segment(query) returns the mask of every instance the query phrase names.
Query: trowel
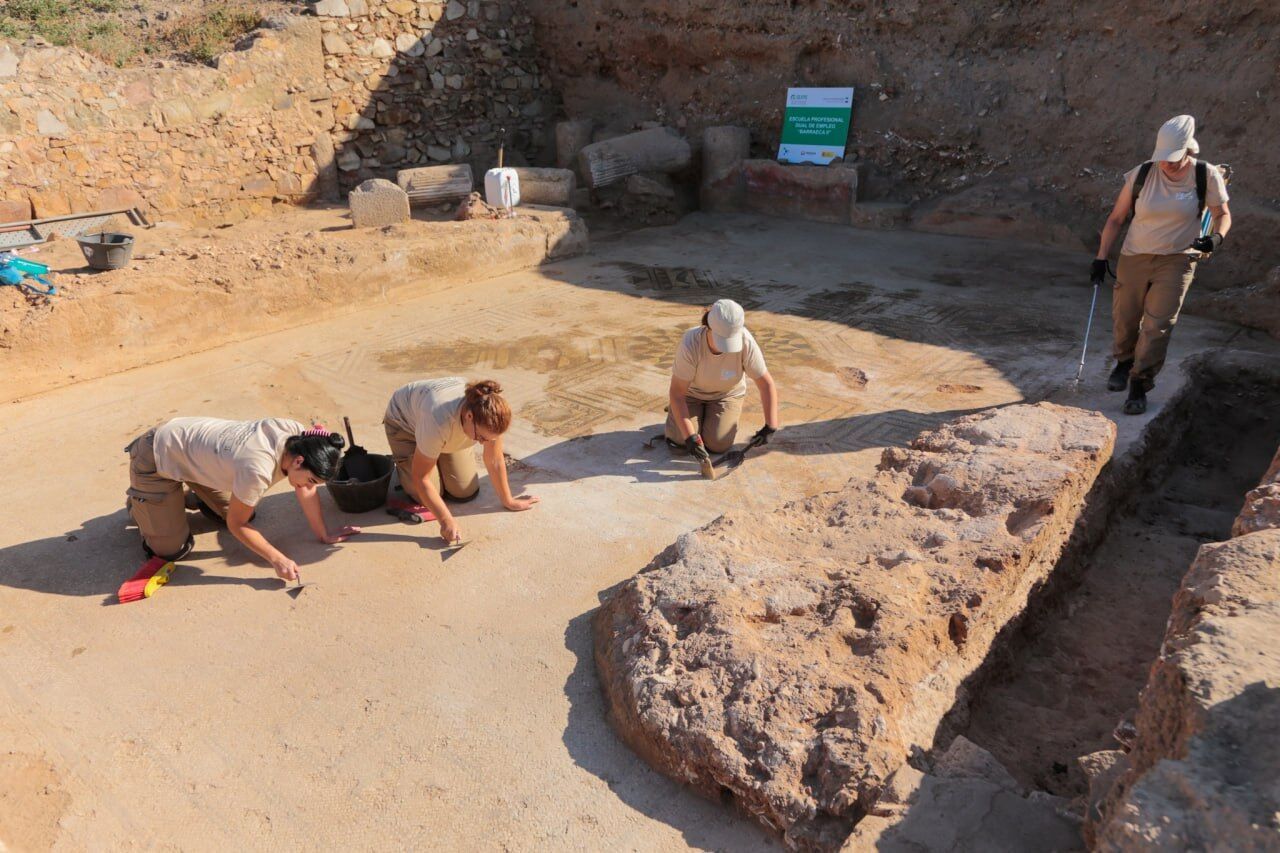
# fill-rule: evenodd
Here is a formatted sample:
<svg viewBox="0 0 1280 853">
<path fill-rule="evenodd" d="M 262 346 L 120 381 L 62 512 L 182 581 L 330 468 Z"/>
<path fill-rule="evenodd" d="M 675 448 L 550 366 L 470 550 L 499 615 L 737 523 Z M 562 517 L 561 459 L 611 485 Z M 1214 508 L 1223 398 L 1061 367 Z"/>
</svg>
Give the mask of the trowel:
<svg viewBox="0 0 1280 853">
<path fill-rule="evenodd" d="M 713 464 L 717 470 L 727 474 L 741 465 L 749 451 L 766 443 L 767 438 L 758 436 L 754 438 L 740 450 L 730 450 L 715 460 Z"/>
<path fill-rule="evenodd" d="M 457 539 L 450 543 L 442 550 L 441 555 L 442 562 L 451 558 L 463 548 L 470 543 L 470 540 Z"/>
<path fill-rule="evenodd" d="M 286 588 L 289 595 L 296 600 L 303 589 L 310 585 L 302 582 L 300 573 L 298 573 L 296 583 L 293 585 Z"/>
</svg>

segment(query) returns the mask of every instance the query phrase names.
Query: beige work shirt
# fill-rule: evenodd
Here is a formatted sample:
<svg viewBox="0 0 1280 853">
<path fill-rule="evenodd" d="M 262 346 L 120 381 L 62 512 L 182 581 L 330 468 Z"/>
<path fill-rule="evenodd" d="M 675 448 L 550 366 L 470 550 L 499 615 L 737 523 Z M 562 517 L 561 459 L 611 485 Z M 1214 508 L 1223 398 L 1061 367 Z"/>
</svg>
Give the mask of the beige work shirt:
<svg viewBox="0 0 1280 853">
<path fill-rule="evenodd" d="M 1190 247 L 1191 242 L 1200 236 L 1200 215 L 1195 181 L 1196 161 L 1194 157 L 1182 178 L 1172 181 L 1165 176 L 1158 163 L 1152 165 L 1142 189 L 1121 251 L 1122 255 L 1156 254 L 1165 255 L 1194 252 Z M 1207 171 L 1206 208 L 1224 205 L 1229 199 L 1222 175 L 1215 165 L 1209 164 Z M 1131 196 L 1139 166 L 1126 173 L 1123 192 Z"/>
<path fill-rule="evenodd" d="M 462 425 L 460 416 L 465 397 L 466 382 L 463 378 L 453 377 L 440 379 L 416 381 L 402 387 L 393 393 L 384 417 L 386 421 L 414 435 L 416 450 L 427 458 L 436 459 L 443 454 L 457 452 L 474 446 L 476 442 L 467 434 Z"/>
<path fill-rule="evenodd" d="M 157 428 L 154 439 L 154 450 L 157 473 L 169 479 L 196 484 L 228 493 L 247 506 L 255 506 L 269 488 L 284 477 L 281 464 L 286 440 L 305 431 L 306 426 L 291 419 L 269 418 L 253 421 L 234 421 L 215 418 L 185 417 L 171 420 Z"/>
<path fill-rule="evenodd" d="M 765 360 L 753 336 L 744 329 L 743 349 L 736 353 L 713 354 L 708 345 L 709 330 L 700 326 L 686 331 L 678 347 L 672 368 L 672 377 L 689 382 L 688 396 L 702 401 L 714 401 L 744 396 L 746 392 L 746 378 L 758 379 L 767 372 Z"/>
</svg>

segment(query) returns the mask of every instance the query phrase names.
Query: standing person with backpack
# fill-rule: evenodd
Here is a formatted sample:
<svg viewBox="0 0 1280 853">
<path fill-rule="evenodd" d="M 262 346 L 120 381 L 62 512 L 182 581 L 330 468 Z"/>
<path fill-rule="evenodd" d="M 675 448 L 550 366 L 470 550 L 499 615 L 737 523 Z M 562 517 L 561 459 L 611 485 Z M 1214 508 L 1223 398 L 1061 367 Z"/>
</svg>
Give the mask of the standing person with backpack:
<svg viewBox="0 0 1280 853">
<path fill-rule="evenodd" d="M 1165 360 L 1170 337 L 1199 259 L 1219 249 L 1232 224 L 1225 181 L 1219 167 L 1195 159 L 1191 155 L 1199 152 L 1193 116 L 1180 114 L 1162 125 L 1150 160 L 1125 174 L 1125 183 L 1104 226 L 1096 259 L 1092 263 L 1091 282 L 1098 286 L 1105 281 L 1108 254 L 1131 211 L 1134 216 L 1121 250 L 1113 293 L 1114 368 L 1108 380 L 1109 391 L 1129 390 L 1123 412 L 1136 415 L 1147 411 L 1146 396 Z M 1201 216 L 1207 205 L 1212 217 L 1208 233 L 1201 237 Z"/>
</svg>

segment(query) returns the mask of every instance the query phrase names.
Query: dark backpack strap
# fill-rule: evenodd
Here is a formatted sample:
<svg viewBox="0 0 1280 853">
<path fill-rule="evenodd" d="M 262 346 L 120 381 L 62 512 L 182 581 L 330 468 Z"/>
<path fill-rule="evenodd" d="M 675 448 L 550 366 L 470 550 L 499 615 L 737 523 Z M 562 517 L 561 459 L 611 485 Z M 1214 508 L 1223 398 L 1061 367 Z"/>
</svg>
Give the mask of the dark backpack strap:
<svg viewBox="0 0 1280 853">
<path fill-rule="evenodd" d="M 1140 166 L 1135 179 L 1132 192 L 1131 213 L 1136 216 L 1136 206 L 1141 193 L 1153 164 L 1150 160 Z"/>
<path fill-rule="evenodd" d="M 1199 160 L 1196 164 L 1196 187 L 1198 202 L 1198 213 L 1202 215 L 1206 207 L 1207 189 L 1207 174 L 1208 164 Z"/>
</svg>

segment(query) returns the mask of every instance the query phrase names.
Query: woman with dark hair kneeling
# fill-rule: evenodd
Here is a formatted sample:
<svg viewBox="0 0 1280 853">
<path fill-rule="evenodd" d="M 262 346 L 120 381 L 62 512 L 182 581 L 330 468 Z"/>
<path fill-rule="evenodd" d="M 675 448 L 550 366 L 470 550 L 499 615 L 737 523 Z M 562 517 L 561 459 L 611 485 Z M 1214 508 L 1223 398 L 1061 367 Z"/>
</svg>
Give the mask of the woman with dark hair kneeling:
<svg viewBox="0 0 1280 853">
<path fill-rule="evenodd" d="M 261 496 L 278 481 L 288 478 L 310 527 L 320 541 L 334 545 L 361 531 L 359 527 L 343 527 L 334 534 L 325 523 L 316 489 L 338 473 L 342 437 L 321 428 L 307 429 L 298 421 L 275 418 L 247 421 L 187 417 L 173 419 L 139 436 L 125 449 L 130 455 L 129 511 L 143 537 L 143 546 L 148 555 L 174 562 L 190 552 L 194 543 L 186 515 L 184 484 L 189 488 L 203 511 L 224 520 L 231 533 L 244 545 L 270 563 L 279 578 L 289 581 L 298 579 L 298 565 L 277 549 L 251 524 Z"/>
<path fill-rule="evenodd" d="M 440 523 L 441 536 L 449 543 L 462 542 L 461 529 L 442 498 L 445 494 L 459 503 L 476 498 L 480 488 L 473 450 L 476 443 L 483 445 L 483 460 L 501 504 L 510 511 L 526 511 L 539 501 L 537 497 L 512 495 L 507 477 L 502 437 L 511 424 L 512 412 L 497 381 L 485 380 L 469 384 L 457 377 L 413 382 L 394 391 L 384 416 L 384 425 L 401 486 L 418 504 L 430 509 Z"/>
</svg>

